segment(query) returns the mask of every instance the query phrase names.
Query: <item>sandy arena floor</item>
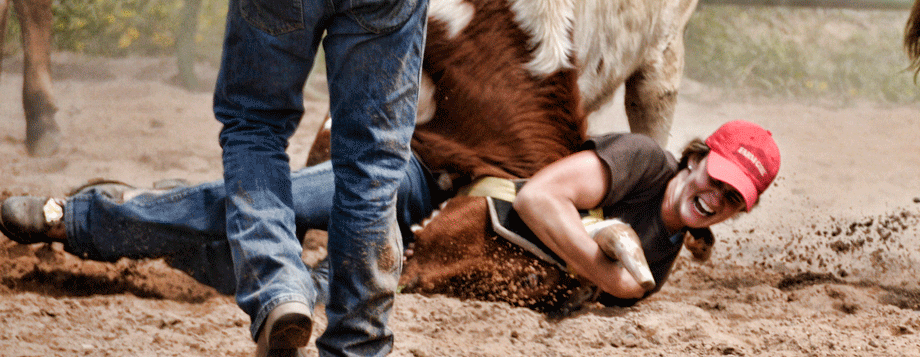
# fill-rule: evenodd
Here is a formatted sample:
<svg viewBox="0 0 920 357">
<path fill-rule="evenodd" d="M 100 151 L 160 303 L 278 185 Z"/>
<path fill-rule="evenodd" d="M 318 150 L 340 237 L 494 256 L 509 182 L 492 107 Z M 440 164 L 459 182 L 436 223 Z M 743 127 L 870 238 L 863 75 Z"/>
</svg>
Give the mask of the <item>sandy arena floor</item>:
<svg viewBox="0 0 920 357">
<path fill-rule="evenodd" d="M 881 106 L 864 102 L 842 107 L 764 100 L 740 102 L 696 83 L 684 83 L 670 147 L 675 151 L 695 135 L 703 137 L 727 120 L 743 119 L 759 123 L 773 132 L 784 154 L 780 176 L 753 213 L 715 227 L 719 240 L 713 260 L 702 266 L 682 256 L 671 279 L 660 294 L 632 308 L 589 308 L 561 321 L 508 305 L 411 294 L 399 295 L 390 323 L 397 337 L 393 356 L 690 356 L 719 355 L 756 356 L 920 356 L 920 294 L 917 279 L 920 263 L 920 106 Z M 61 246 L 20 246 L 0 237 L 0 356 L 250 356 L 255 346 L 248 336 L 248 319 L 229 297 L 220 295 L 168 267 L 161 261 L 86 262 L 62 252 Z M 158 179 L 181 177 L 200 183 L 221 177 L 218 123 L 212 118 L 210 92 L 189 92 L 167 84 L 175 71 L 172 58 L 99 59 L 55 53 L 56 90 L 60 108 L 58 118 L 66 134 L 60 154 L 46 159 L 25 156 L 23 115 L 20 102 L 21 74 L 7 70 L 0 86 L 0 195 L 60 195 L 91 178 L 108 177 L 147 186 Z M 308 103 L 308 112 L 289 149 L 293 163 L 303 163 L 314 133 L 326 110 L 322 99 Z M 621 102 L 595 118 L 595 131 L 624 129 Z M 326 323 L 320 311 L 314 336 L 318 336 Z M 307 253 L 308 258 L 324 254 L 321 246 Z M 199 68 L 206 77 L 213 78 L 213 68 Z"/>
</svg>

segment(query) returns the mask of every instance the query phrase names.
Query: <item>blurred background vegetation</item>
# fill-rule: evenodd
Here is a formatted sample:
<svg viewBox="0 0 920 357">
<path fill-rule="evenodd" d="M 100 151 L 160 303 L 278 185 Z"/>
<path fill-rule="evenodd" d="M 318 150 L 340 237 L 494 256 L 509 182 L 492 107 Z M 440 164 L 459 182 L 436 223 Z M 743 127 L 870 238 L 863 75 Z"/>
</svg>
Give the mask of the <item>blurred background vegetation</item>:
<svg viewBox="0 0 920 357">
<path fill-rule="evenodd" d="M 902 44 L 903 31 L 908 14 L 908 10 L 866 10 L 767 6 L 709 5 L 704 0 L 691 20 L 686 34 L 687 56 L 685 77 L 742 96 L 791 97 L 844 103 L 859 98 L 888 103 L 918 102 L 920 95 L 912 74 L 904 69 L 909 65 Z M 175 55 L 180 19 L 185 0 L 55 0 L 54 46 L 57 51 L 71 51 L 97 56 L 124 56 L 128 55 L 165 56 Z M 216 67 L 219 59 L 227 0 L 202 0 L 194 48 L 196 61 L 207 61 Z M 13 15 L 3 50 L 7 55 L 20 53 L 18 23 Z"/>
<path fill-rule="evenodd" d="M 904 30 L 909 12 L 905 10 L 866 10 L 823 8 L 700 5 L 689 24 L 685 38 L 687 51 L 685 77 L 737 93 L 822 100 L 844 103 L 859 98 L 891 103 L 919 102 L 920 94 L 912 72 L 905 71 L 909 64 L 903 45 Z"/>
<path fill-rule="evenodd" d="M 54 49 L 60 51 L 70 51 L 98 56 L 152 55 L 174 55 L 185 0 L 55 0 L 53 4 L 54 24 Z M 201 0 L 198 21 L 198 29 L 194 39 L 197 59 L 217 63 L 219 60 L 227 8 L 227 0 Z M 8 29 L 4 54 L 20 53 L 20 29 L 15 15 L 13 15 Z"/>
</svg>

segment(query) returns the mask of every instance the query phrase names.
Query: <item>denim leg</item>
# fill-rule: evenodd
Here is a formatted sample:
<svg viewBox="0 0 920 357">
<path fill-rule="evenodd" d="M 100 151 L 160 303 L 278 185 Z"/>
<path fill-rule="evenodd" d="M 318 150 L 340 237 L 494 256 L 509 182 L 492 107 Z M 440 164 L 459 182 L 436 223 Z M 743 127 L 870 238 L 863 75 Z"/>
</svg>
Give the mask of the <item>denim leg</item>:
<svg viewBox="0 0 920 357">
<path fill-rule="evenodd" d="M 222 181 L 188 188 L 180 188 L 158 195 L 144 194 L 122 204 L 105 195 L 92 189 L 68 198 L 64 218 L 68 237 L 65 250 L 82 258 L 100 261 L 115 261 L 124 257 L 134 259 L 165 257 L 171 265 L 184 271 L 200 282 L 213 287 L 221 293 L 233 293 L 235 284 L 224 227 L 224 195 Z M 182 255 L 178 266 L 171 263 Z"/>
<path fill-rule="evenodd" d="M 429 187 L 429 178 L 417 159 L 412 157 L 407 167 L 405 179 L 401 180 L 397 193 L 396 212 L 398 225 L 403 236 L 403 247 L 413 240 L 414 236 L 410 229 L 411 225 L 420 223 L 424 219 L 430 217 L 435 207 Z M 329 305 L 329 258 L 324 258 L 312 269 L 312 277 L 317 288 L 317 302 Z M 299 207 L 296 196 L 299 191 L 295 189 L 295 206 Z"/>
<path fill-rule="evenodd" d="M 116 202 L 106 195 L 90 190 L 68 198 L 64 211 L 68 239 L 65 250 L 84 259 L 112 262 L 124 257 L 133 259 L 164 258 L 169 265 L 188 274 L 198 281 L 226 295 L 234 295 L 236 283 L 225 226 L 225 192 L 222 180 L 193 186 L 180 188 L 153 195 L 145 194 L 123 203 Z M 330 162 L 292 172 L 295 218 L 299 237 L 308 229 L 326 229 L 333 196 L 333 177 Z M 429 216 L 434 208 L 428 188 L 429 182 L 419 162 L 412 157 L 397 193 L 397 217 L 406 244 L 411 237 L 410 226 Z M 317 301 L 327 304 L 328 300 L 328 262 L 324 259 L 311 273 L 317 292 Z"/>
<path fill-rule="evenodd" d="M 226 196 L 222 180 L 199 185 L 174 189 L 163 193 L 141 195 L 123 203 L 116 202 L 109 197 L 92 190 L 70 197 L 65 207 L 65 221 L 68 239 L 66 247 L 67 251 L 83 258 L 101 261 L 115 261 L 120 258 L 165 258 L 169 265 L 188 274 L 200 282 L 228 295 L 234 294 L 236 288 L 235 275 L 226 234 L 225 213 Z M 297 193 L 294 203 L 296 224 L 300 233 L 310 229 L 326 229 L 333 192 L 333 178 L 330 164 L 326 163 L 292 172 L 292 188 Z"/>
<path fill-rule="evenodd" d="M 281 303 L 299 301 L 312 308 L 315 301 L 315 289 L 308 268 L 301 259 L 301 245 L 296 234 L 289 160 L 285 150 L 303 114 L 303 88 L 317 49 L 320 31 L 316 31 L 323 8 L 314 8 L 311 1 L 230 0 L 221 64 L 214 96 L 215 117 L 224 125 L 218 138 L 223 151 L 224 179 L 227 191 L 226 210 L 227 236 L 237 281 L 236 302 L 251 318 L 251 332 L 254 340 L 268 313 Z"/>
<path fill-rule="evenodd" d="M 386 326 L 402 266 L 402 239 L 396 220 L 395 204 L 397 187 L 411 155 L 409 144 L 415 121 L 418 88 L 425 31 L 427 1 L 352 0 L 335 2 L 344 6 L 329 27 L 324 42 L 332 119 L 331 154 L 336 187 L 329 229 L 329 258 L 330 278 L 329 303 L 326 308 L 329 325 L 316 342 L 321 356 L 383 356 L 392 350 L 393 334 Z"/>
</svg>

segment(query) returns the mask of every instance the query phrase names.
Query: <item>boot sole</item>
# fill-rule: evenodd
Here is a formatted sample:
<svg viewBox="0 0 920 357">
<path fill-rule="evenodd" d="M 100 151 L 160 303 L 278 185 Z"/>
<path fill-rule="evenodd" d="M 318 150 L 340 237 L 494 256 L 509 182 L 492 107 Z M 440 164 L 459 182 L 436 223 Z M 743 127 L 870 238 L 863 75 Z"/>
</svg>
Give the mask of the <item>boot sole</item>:
<svg viewBox="0 0 920 357">
<path fill-rule="evenodd" d="M 271 312 L 266 320 L 258 341 L 256 357 L 268 356 L 270 350 L 292 350 L 309 345 L 312 329 L 312 320 L 310 311 L 305 304 L 296 302 L 282 304 L 277 307 Z"/>
</svg>

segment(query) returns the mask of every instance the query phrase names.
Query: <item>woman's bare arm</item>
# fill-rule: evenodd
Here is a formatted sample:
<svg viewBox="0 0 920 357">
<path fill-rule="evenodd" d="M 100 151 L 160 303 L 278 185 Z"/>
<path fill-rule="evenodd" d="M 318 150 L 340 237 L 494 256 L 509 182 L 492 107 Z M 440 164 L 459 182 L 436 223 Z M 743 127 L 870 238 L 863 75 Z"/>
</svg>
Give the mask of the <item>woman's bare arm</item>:
<svg viewBox="0 0 920 357">
<path fill-rule="evenodd" d="M 546 167 L 533 176 L 517 195 L 514 204 L 515 209 L 526 224 L 548 247 L 562 258 L 568 266 L 570 271 L 588 279 L 606 292 L 621 298 L 639 298 L 646 292 L 626 270 L 605 255 L 594 240 L 589 236 L 582 223 L 578 209 L 589 209 L 597 207 L 606 195 L 610 182 L 605 163 L 592 151 L 583 151 L 562 159 Z"/>
</svg>

